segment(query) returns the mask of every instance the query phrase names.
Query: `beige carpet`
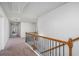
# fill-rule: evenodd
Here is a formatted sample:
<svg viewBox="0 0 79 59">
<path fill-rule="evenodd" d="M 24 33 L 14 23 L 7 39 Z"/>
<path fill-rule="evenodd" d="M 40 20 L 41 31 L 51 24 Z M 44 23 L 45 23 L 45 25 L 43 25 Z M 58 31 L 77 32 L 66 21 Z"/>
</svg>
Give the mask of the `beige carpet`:
<svg viewBox="0 0 79 59">
<path fill-rule="evenodd" d="M 4 50 L 0 51 L 0 56 L 36 56 L 36 55 L 26 44 L 24 40 L 25 39 L 17 38 L 13 38 L 9 39 L 6 45 Z"/>
</svg>

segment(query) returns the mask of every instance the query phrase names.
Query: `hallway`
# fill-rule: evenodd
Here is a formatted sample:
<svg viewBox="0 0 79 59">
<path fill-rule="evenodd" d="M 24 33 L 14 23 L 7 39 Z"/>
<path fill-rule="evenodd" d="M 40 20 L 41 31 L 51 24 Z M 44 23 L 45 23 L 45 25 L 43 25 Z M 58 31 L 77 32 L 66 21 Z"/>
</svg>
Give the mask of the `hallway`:
<svg viewBox="0 0 79 59">
<path fill-rule="evenodd" d="M 10 39 L 9 39 L 6 45 L 4 50 L 0 51 L 0 55 L 3 56 L 36 56 L 36 55 L 27 45 L 24 40 L 25 39 L 17 38 L 12 38 Z"/>
<path fill-rule="evenodd" d="M 79 48 L 78 49 L 79 45 L 79 41 L 76 40 L 79 40 L 79 25 L 78 27 L 79 23 L 79 1 L 78 3 L 74 2 L 73 3 L 71 2 L 0 2 L 0 55 L 3 56 L 36 56 L 36 54 L 40 56 L 79 56 L 79 50 L 78 52 Z M 25 39 L 21 39 L 23 38 L 27 38 L 26 39 L 26 42 Z M 32 50 L 30 47 L 28 46 L 32 46 Z M 14 38 L 16 37 L 21 37 L 19 38 Z"/>
</svg>

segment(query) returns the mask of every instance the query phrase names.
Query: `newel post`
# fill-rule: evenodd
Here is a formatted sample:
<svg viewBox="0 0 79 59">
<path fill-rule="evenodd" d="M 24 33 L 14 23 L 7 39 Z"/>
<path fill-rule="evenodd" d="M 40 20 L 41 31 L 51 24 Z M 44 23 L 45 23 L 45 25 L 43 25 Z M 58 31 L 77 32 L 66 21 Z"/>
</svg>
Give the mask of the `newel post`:
<svg viewBox="0 0 79 59">
<path fill-rule="evenodd" d="M 73 44 L 72 38 L 69 38 L 68 42 L 69 52 L 69 56 L 72 56 L 72 52 Z"/>
<path fill-rule="evenodd" d="M 35 43 L 35 39 L 36 39 L 35 35 L 32 35 L 33 39 L 33 43 L 32 48 L 33 46 L 33 50 L 37 49 Z"/>
</svg>

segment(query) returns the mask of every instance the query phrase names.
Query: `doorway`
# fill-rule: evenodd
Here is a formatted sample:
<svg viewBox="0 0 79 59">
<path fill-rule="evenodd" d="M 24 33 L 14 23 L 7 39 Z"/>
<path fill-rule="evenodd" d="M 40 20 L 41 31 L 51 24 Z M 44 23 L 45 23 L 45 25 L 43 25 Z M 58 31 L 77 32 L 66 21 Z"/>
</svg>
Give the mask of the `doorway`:
<svg viewBox="0 0 79 59">
<path fill-rule="evenodd" d="M 20 37 L 20 22 L 10 22 L 10 38 L 19 37 Z"/>
</svg>

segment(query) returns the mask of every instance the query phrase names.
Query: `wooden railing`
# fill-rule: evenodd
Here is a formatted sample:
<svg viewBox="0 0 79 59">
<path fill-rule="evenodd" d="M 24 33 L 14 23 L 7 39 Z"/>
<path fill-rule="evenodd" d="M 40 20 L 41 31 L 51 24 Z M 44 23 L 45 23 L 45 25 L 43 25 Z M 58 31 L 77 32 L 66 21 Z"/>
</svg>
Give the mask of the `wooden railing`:
<svg viewBox="0 0 79 59">
<path fill-rule="evenodd" d="M 63 57 L 65 55 L 65 46 L 66 44 L 68 47 L 69 51 L 67 51 L 66 52 L 68 52 L 68 55 L 71 56 L 72 56 L 72 54 L 73 42 L 78 40 L 79 38 L 79 37 L 74 39 L 70 38 L 69 37 L 68 41 L 65 41 L 62 39 L 63 40 L 52 38 L 47 37 L 38 35 L 38 33 L 32 32 L 28 33 L 26 33 L 26 42 L 30 44 L 33 48 L 35 50 L 39 51 L 41 53 L 39 54 L 44 54 L 44 56 L 47 52 L 47 55 L 54 56 L 55 55 L 56 56 L 60 56 L 61 54 L 61 46 L 62 48 L 63 55 L 62 53 Z M 49 41 L 46 41 L 47 40 Z M 40 42 L 39 43 L 39 41 L 40 41 Z M 46 43 L 47 42 L 49 43 Z M 48 46 L 47 47 L 47 45 L 48 45 Z"/>
</svg>

